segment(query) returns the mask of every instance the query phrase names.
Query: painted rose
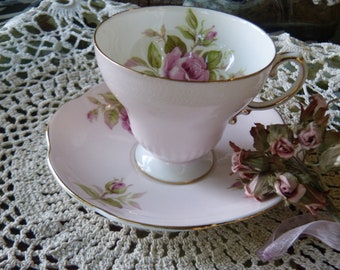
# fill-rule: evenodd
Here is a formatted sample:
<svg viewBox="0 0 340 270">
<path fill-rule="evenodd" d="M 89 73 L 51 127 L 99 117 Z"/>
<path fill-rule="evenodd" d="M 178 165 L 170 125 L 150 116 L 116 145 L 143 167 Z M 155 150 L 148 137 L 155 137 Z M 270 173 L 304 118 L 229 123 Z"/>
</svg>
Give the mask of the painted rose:
<svg viewBox="0 0 340 270">
<path fill-rule="evenodd" d="M 205 62 L 203 58 L 199 56 L 194 53 L 186 53 L 183 57 L 181 50 L 176 46 L 170 53 L 166 55 L 163 71 L 166 78 L 178 80 L 195 81 L 209 81 L 210 73 Z"/>
<path fill-rule="evenodd" d="M 303 149 L 308 150 L 316 148 L 321 144 L 322 140 L 322 132 L 312 121 L 307 127 L 300 132 L 298 136 L 298 140 L 300 144 Z"/>
<path fill-rule="evenodd" d="M 281 175 L 280 174 L 277 181 L 275 182 L 274 187 L 277 194 L 278 194 L 289 201 L 289 202 L 296 203 L 304 196 L 306 192 L 306 187 L 305 189 L 304 185 L 300 184 L 298 180 L 295 176 L 290 173 L 285 173 Z"/>
<path fill-rule="evenodd" d="M 130 133 L 132 134 L 132 132 L 129 119 L 126 109 L 123 107 L 120 112 L 120 118 L 122 126 L 122 127 Z"/>
<path fill-rule="evenodd" d="M 90 111 L 87 113 L 87 119 L 91 122 L 95 121 L 96 119 L 97 121 L 98 115 L 98 110 L 96 109 L 94 109 Z"/>
<path fill-rule="evenodd" d="M 121 194 L 125 193 L 128 187 L 128 186 L 119 179 L 116 179 L 109 182 L 105 185 L 105 189 L 107 193 L 113 194 L 113 193 L 117 194 Z"/>
<path fill-rule="evenodd" d="M 277 155 L 282 158 L 287 159 L 288 159 L 294 156 L 295 152 L 295 148 L 293 144 L 286 138 L 285 137 L 281 137 L 281 138 L 270 145 L 270 150 L 271 154 L 276 155 Z"/>
<path fill-rule="evenodd" d="M 215 31 L 209 31 L 205 37 L 206 42 L 207 41 L 211 41 L 214 40 L 217 35 L 217 32 Z"/>
</svg>

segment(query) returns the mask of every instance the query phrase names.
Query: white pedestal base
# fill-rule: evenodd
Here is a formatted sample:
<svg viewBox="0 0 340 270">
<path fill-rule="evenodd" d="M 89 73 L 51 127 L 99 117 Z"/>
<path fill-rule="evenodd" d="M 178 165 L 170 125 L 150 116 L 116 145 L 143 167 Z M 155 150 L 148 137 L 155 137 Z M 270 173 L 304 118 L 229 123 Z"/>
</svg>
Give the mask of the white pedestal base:
<svg viewBox="0 0 340 270">
<path fill-rule="evenodd" d="M 197 180 L 208 173 L 212 167 L 214 162 L 214 159 L 212 151 L 208 153 L 200 158 L 188 162 L 182 163 L 172 163 L 161 160 L 153 156 L 153 154 L 140 145 L 138 145 L 135 150 L 135 159 L 137 164 L 141 171 L 153 178 L 160 181 L 165 182 L 172 184 L 184 184 L 192 182 Z"/>
</svg>

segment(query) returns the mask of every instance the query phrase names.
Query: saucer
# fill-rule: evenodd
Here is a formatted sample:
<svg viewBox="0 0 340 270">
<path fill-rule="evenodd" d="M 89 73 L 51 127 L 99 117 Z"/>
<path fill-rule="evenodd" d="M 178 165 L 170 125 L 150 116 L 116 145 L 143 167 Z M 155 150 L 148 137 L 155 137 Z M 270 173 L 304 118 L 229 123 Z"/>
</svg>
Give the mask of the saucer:
<svg viewBox="0 0 340 270">
<path fill-rule="evenodd" d="M 236 180 L 237 175 L 230 175 L 231 159 L 232 150 L 229 146 L 229 140 L 245 148 L 252 148 L 252 138 L 249 132 L 254 123 L 259 122 L 263 124 L 282 123 L 282 119 L 275 110 L 253 111 L 248 116 L 242 115 L 238 116 L 236 124 L 229 125 L 225 131 L 222 138 L 213 150 L 215 163 L 210 172 L 198 181 L 183 185 L 173 185 L 154 180 L 141 172 L 138 168 L 134 158 L 134 150 L 137 144 L 133 136 L 118 123 L 111 130 L 98 115 L 97 121 L 89 121 L 87 113 L 94 108 L 88 97 L 94 97 L 109 91 L 105 84 L 100 84 L 87 91 L 84 95 L 67 103 L 60 108 L 50 120 L 47 131 L 48 150 L 48 164 L 55 178 L 66 192 L 83 204 L 115 222 L 149 230 L 187 230 L 204 228 L 243 220 L 262 213 L 282 200 L 278 197 L 262 202 L 246 197 L 242 189 L 230 188 Z"/>
</svg>

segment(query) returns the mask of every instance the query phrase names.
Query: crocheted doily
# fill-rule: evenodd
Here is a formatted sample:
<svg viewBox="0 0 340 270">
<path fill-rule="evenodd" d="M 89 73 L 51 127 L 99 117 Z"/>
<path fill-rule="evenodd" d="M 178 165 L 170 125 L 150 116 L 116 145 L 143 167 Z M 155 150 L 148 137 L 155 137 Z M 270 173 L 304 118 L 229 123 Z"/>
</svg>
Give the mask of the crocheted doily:
<svg viewBox="0 0 340 270">
<path fill-rule="evenodd" d="M 92 36 L 97 24 L 112 14 L 132 7 L 132 5 L 100 0 L 75 1 L 45 0 L 40 6 L 10 20 L 0 31 L 0 139 L 1 145 L 0 162 L 0 268 L 7 269 L 275 269 L 335 269 L 340 266 L 339 253 L 315 239 L 309 237 L 298 240 L 281 259 L 264 263 L 257 258 L 256 252 L 266 241 L 282 220 L 301 213 L 295 209 L 288 209 L 281 205 L 260 216 L 245 221 L 198 231 L 168 232 L 145 231 L 116 224 L 84 207 L 64 192 L 54 179 L 46 163 L 47 148 L 45 134 L 49 119 L 64 103 L 81 95 L 92 86 L 102 82 L 94 55 Z M 299 51 L 308 62 L 309 70 L 308 79 L 300 93 L 293 99 L 279 109 L 287 122 L 295 119 L 298 101 L 307 103 L 311 93 L 316 92 L 331 100 L 339 96 L 340 74 L 340 46 L 328 43 L 307 44 L 299 41 L 286 34 L 272 36 L 279 51 Z M 279 70 L 278 80 L 269 80 L 261 97 L 267 99 L 286 88 L 296 75 L 294 65 L 287 65 Z M 336 204 L 340 208 L 340 191 L 339 174 L 334 173 L 327 178 L 331 196 Z M 340 129 L 340 102 L 334 102 L 331 128 Z"/>
</svg>

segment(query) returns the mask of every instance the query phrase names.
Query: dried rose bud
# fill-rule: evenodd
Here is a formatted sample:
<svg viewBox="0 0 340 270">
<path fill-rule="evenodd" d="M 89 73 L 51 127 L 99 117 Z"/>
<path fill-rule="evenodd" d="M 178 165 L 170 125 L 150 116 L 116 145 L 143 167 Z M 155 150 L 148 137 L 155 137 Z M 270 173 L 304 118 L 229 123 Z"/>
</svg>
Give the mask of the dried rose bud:
<svg viewBox="0 0 340 270">
<path fill-rule="evenodd" d="M 274 185 L 276 193 L 289 201 L 289 202 L 296 203 L 303 197 L 307 189 L 303 186 L 305 185 L 300 184 L 298 180 L 293 174 L 289 173 L 285 173 L 281 175 L 280 175 Z"/>
<path fill-rule="evenodd" d="M 307 127 L 300 132 L 298 136 L 298 140 L 300 144 L 303 149 L 308 150 L 316 148 L 321 144 L 322 140 L 322 130 L 312 122 L 307 126 Z"/>
<path fill-rule="evenodd" d="M 277 155 L 282 158 L 287 159 L 288 159 L 294 156 L 295 154 L 295 148 L 293 144 L 286 138 L 285 137 L 281 137 L 281 138 L 270 145 L 270 148 L 271 154 L 276 155 Z"/>
</svg>

